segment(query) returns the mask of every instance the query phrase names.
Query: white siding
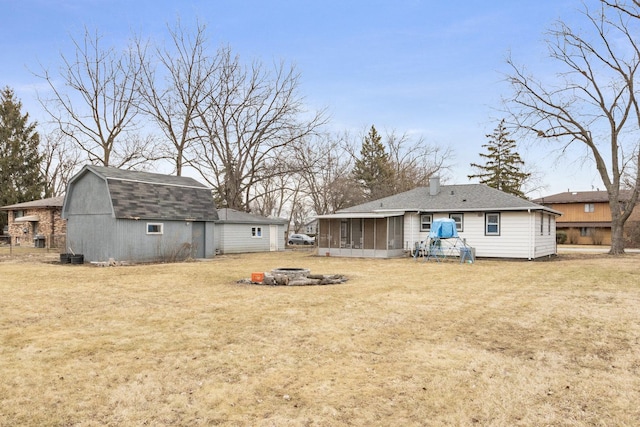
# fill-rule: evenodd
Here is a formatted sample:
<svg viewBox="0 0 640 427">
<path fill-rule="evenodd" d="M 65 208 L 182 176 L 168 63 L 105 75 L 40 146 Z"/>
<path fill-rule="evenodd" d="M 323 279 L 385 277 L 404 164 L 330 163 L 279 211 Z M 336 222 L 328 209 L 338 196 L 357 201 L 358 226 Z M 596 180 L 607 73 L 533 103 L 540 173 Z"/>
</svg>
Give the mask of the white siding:
<svg viewBox="0 0 640 427">
<path fill-rule="evenodd" d="M 515 258 L 529 259 L 556 254 L 555 237 L 555 219 L 553 215 L 544 214 L 545 222 L 542 235 L 540 235 L 540 213 L 523 211 L 513 212 L 507 212 L 491 211 L 500 213 L 500 235 L 485 235 L 485 212 L 464 212 L 463 223 L 463 231 L 458 233 L 460 238 L 465 240 L 468 245 L 475 248 L 476 257 Z M 426 241 L 428 237 L 428 232 L 420 232 L 420 219 L 417 213 L 407 213 L 405 217 L 405 244 L 412 248 L 415 242 Z M 449 218 L 449 213 L 435 213 L 432 219 Z M 548 218 L 552 218 L 550 232 L 547 224 Z"/>
<path fill-rule="evenodd" d="M 540 215 L 539 213 L 535 215 L 538 218 L 536 224 L 537 226 L 535 236 L 535 250 L 534 257 L 536 258 L 545 256 L 554 255 L 557 253 L 556 235 L 556 216 L 545 213 L 544 216 L 544 222 L 542 230 L 542 234 L 540 234 Z"/>
<path fill-rule="evenodd" d="M 270 235 L 271 229 L 270 224 L 238 223 L 232 223 L 226 222 L 224 223 L 217 223 L 216 228 L 217 248 L 221 254 L 260 252 L 266 252 L 270 251 Z M 285 246 L 284 237 L 284 225 L 278 225 L 276 229 L 278 236 L 278 251 L 283 250 Z M 252 237 L 252 228 L 256 227 L 260 227 L 262 232 L 262 237 Z"/>
</svg>

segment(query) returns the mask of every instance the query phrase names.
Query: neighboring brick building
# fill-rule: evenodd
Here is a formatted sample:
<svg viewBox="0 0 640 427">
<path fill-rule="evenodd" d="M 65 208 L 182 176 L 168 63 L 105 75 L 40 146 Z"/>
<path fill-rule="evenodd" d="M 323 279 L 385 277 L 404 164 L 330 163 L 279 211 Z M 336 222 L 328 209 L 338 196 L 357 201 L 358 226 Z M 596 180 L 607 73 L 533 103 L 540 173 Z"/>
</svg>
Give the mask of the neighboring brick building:
<svg viewBox="0 0 640 427">
<path fill-rule="evenodd" d="M 611 215 L 607 191 L 585 191 L 583 192 L 564 192 L 533 200 L 536 203 L 542 204 L 562 213 L 561 217 L 557 218 L 556 225 L 557 232 L 564 232 L 567 236 L 567 244 L 582 244 L 611 245 Z M 636 247 L 640 246 L 640 208 L 637 204 L 625 225 L 624 231 L 626 246 Z M 621 201 L 629 200 L 630 192 L 621 190 L 620 195 Z"/>
<path fill-rule="evenodd" d="M 61 196 L 16 204 L 2 207 L 0 209 L 8 212 L 8 233 L 11 240 L 11 244 L 18 246 L 31 246 L 51 248 L 64 247 L 64 240 L 66 232 L 66 220 L 61 218 L 61 214 L 64 198 Z"/>
</svg>

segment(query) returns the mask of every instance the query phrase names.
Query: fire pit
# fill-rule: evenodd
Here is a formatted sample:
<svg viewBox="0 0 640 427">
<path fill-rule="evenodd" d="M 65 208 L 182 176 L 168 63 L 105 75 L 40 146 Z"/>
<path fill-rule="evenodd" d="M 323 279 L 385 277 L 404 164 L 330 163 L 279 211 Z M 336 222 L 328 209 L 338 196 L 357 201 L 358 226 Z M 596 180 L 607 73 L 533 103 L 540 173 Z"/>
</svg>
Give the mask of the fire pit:
<svg viewBox="0 0 640 427">
<path fill-rule="evenodd" d="M 274 286 L 278 285 L 291 286 L 318 285 L 322 285 L 343 283 L 348 279 L 342 275 L 326 275 L 310 274 L 310 270 L 305 268 L 298 268 L 282 267 L 274 269 L 268 273 L 252 273 L 252 280 L 242 280 L 238 282 L 242 283 L 261 284 Z"/>
<path fill-rule="evenodd" d="M 282 275 L 287 276 L 290 280 L 308 277 L 310 273 L 310 269 L 300 268 L 291 268 L 286 267 L 282 268 L 277 268 L 271 271 L 271 274 L 275 276 L 278 275 Z"/>
</svg>

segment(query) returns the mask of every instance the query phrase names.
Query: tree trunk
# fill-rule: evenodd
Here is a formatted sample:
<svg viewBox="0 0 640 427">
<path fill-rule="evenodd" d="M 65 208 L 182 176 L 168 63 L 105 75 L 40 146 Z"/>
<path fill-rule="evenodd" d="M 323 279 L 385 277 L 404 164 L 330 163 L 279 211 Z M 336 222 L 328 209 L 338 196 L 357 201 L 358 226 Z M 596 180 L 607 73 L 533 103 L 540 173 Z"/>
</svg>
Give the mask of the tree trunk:
<svg viewBox="0 0 640 427">
<path fill-rule="evenodd" d="M 624 246 L 624 223 L 621 219 L 619 214 L 616 218 L 612 218 L 611 229 L 611 247 L 609 253 L 611 255 L 620 255 L 625 253 Z"/>
<path fill-rule="evenodd" d="M 622 214 L 618 195 L 620 191 L 612 191 L 608 188 L 609 194 L 609 203 L 611 215 L 611 247 L 609 253 L 611 255 L 617 255 L 624 254 L 624 239 L 623 232 L 626 219 L 629 216 Z"/>
</svg>

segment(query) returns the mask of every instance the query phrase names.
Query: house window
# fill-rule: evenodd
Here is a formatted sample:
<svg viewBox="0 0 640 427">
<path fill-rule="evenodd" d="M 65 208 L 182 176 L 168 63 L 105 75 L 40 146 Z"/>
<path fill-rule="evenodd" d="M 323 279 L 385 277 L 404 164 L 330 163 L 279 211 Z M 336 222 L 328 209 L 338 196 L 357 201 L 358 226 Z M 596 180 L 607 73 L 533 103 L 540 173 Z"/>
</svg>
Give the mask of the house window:
<svg viewBox="0 0 640 427">
<path fill-rule="evenodd" d="M 540 217 L 540 235 L 543 235 L 544 227 L 544 214 L 545 213 L 541 212 Z"/>
<path fill-rule="evenodd" d="M 500 213 L 487 213 L 485 216 L 485 235 L 500 235 Z"/>
<path fill-rule="evenodd" d="M 461 213 L 452 213 L 454 214 L 449 214 L 449 218 L 454 220 L 456 225 L 456 229 L 459 233 L 463 231 L 463 214 Z"/>
<path fill-rule="evenodd" d="M 261 238 L 262 236 L 262 228 L 260 227 L 252 227 L 251 232 L 252 237 L 255 238 Z"/>
<path fill-rule="evenodd" d="M 552 217 L 553 219 L 552 215 L 548 215 L 548 228 L 547 226 L 548 235 L 551 235 L 551 229 Z"/>
<path fill-rule="evenodd" d="M 594 203 L 585 203 L 584 206 L 584 212 L 587 213 L 592 213 L 595 211 L 595 207 Z"/>
<path fill-rule="evenodd" d="M 581 227 L 580 230 L 580 236 L 583 237 L 588 237 L 592 235 L 592 232 L 593 228 L 587 227 Z"/>
<path fill-rule="evenodd" d="M 163 234 L 163 224 L 161 223 L 147 223 L 147 234 L 151 234 L 156 235 Z"/>
<path fill-rule="evenodd" d="M 15 210 L 17 211 L 13 211 L 14 215 L 14 219 L 19 218 L 24 216 L 24 211 L 22 210 Z"/>
<path fill-rule="evenodd" d="M 420 217 L 420 230 L 423 231 L 430 231 L 432 222 L 432 215 L 430 214 L 421 214 Z"/>
</svg>

